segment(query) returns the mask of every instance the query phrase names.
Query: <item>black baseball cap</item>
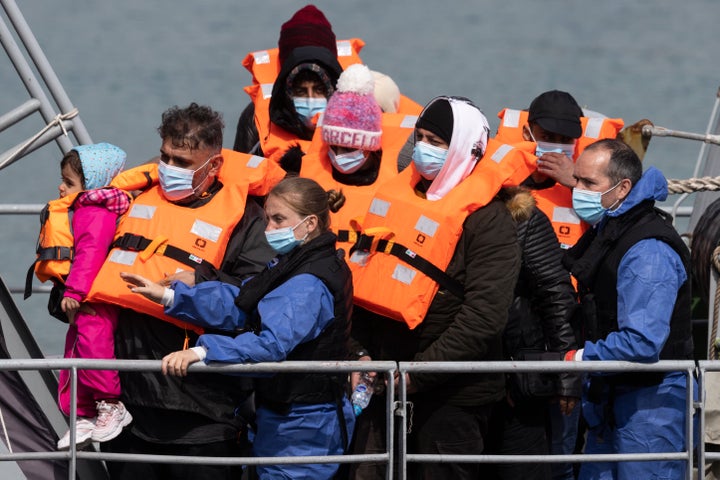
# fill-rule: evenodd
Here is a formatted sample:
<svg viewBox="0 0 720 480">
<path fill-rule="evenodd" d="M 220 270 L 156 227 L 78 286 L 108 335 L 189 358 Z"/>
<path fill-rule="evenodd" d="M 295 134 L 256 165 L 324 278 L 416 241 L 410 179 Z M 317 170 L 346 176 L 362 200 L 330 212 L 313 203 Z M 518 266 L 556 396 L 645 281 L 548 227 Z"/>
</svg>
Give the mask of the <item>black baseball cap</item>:
<svg viewBox="0 0 720 480">
<path fill-rule="evenodd" d="M 572 138 L 579 138 L 582 133 L 582 129 L 580 119 L 582 115 L 582 110 L 575 100 L 569 93 L 557 90 L 552 90 L 541 94 L 532 101 L 529 108 L 528 121 L 536 123 L 545 130 Z"/>
</svg>

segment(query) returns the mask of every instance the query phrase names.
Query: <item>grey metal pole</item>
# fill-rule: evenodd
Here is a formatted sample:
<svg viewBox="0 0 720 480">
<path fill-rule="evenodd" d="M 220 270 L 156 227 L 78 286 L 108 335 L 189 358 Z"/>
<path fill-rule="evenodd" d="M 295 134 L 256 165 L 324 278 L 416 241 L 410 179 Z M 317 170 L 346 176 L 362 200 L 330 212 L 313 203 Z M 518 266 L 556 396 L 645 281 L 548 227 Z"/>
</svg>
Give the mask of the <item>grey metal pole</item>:
<svg viewBox="0 0 720 480">
<path fill-rule="evenodd" d="M 14 0 L 1 0 L 7 15 L 25 46 L 32 59 L 58 105 L 63 113 L 69 112 L 75 108 L 73 105 L 29 26 Z M 73 131 L 76 137 L 81 144 L 92 143 L 92 140 L 80 118 L 76 117 L 73 121 Z M 49 118 L 45 118 L 46 122 L 53 119 L 54 115 Z M 73 146 L 71 145 L 68 150 Z"/>
<path fill-rule="evenodd" d="M 51 122 L 55 118 L 55 113 L 52 108 L 50 101 L 43 90 L 38 83 L 36 78 L 33 72 L 14 39 L 6 23 L 0 17 L 0 42 L 3 46 L 30 95 L 41 102 L 39 110 L 46 124 Z M 72 144 L 68 138 L 62 136 L 57 139 L 59 145 L 64 152 L 72 148 Z M 7 12 L 7 6 L 8 0 L 0 0 Z"/>
</svg>

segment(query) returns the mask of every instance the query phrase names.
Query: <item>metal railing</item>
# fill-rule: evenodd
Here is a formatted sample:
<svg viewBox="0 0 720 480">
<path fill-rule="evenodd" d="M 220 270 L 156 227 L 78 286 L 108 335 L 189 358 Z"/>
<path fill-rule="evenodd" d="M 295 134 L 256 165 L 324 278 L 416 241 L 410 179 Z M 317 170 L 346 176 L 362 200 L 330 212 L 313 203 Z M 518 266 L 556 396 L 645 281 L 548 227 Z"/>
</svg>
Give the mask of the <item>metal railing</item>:
<svg viewBox="0 0 720 480">
<path fill-rule="evenodd" d="M 405 362 L 375 361 L 370 362 L 294 362 L 224 365 L 211 365 L 195 364 L 190 367 L 191 374 L 220 373 L 264 374 L 270 373 L 378 371 L 383 372 L 391 379 L 397 371 L 399 379 L 396 401 L 394 385 L 390 382 L 385 396 L 386 414 L 386 452 L 378 454 L 286 457 L 211 457 L 128 454 L 76 450 L 75 429 L 71 429 L 71 448 L 66 452 L 17 452 L 0 455 L 0 461 L 59 459 L 69 461 L 69 478 L 74 479 L 77 460 L 161 463 L 243 465 L 384 462 L 387 466 L 387 478 L 394 478 L 394 467 L 398 466 L 397 478 L 406 479 L 408 463 L 438 462 L 443 463 L 532 463 L 673 460 L 687 462 L 687 479 L 692 479 L 693 453 L 697 452 L 697 465 L 703 466 L 706 461 L 720 461 L 720 452 L 705 452 L 702 440 L 696 450 L 693 442 L 696 432 L 693 418 L 695 413 L 699 414 L 699 432 L 704 432 L 705 374 L 709 371 L 720 371 L 720 361 L 662 361 L 652 364 L 640 364 L 624 362 L 564 362 L 560 361 L 524 362 L 501 361 L 497 362 Z M 687 379 L 685 449 L 679 452 L 553 455 L 438 455 L 407 453 L 407 393 L 404 373 L 424 372 L 461 374 L 486 372 L 601 372 L 633 371 L 638 372 L 683 372 Z M 160 372 L 160 361 L 137 360 L 37 359 L 0 360 L 0 371 L 43 370 L 70 369 L 71 385 L 71 410 L 70 425 L 74 424 L 77 414 L 76 410 L 77 372 L 83 369 L 141 372 Z M 698 380 L 699 398 L 693 399 L 693 378 Z M 394 443 L 394 432 L 396 425 L 400 432 L 398 448 Z"/>
<path fill-rule="evenodd" d="M 37 111 L 42 117 L 45 127 L 35 135 L 4 152 L 0 152 L 0 169 L 12 164 L 24 155 L 28 154 L 54 140 L 63 152 L 67 152 L 73 145 L 67 134 L 71 132 L 80 144 L 92 143 L 91 138 L 77 112 L 14 0 L 0 0 L 0 4 L 9 22 L 0 17 L 0 43 L 6 52 L 30 96 L 28 100 L 6 113 L 0 116 L 0 131 L 16 124 Z"/>
</svg>

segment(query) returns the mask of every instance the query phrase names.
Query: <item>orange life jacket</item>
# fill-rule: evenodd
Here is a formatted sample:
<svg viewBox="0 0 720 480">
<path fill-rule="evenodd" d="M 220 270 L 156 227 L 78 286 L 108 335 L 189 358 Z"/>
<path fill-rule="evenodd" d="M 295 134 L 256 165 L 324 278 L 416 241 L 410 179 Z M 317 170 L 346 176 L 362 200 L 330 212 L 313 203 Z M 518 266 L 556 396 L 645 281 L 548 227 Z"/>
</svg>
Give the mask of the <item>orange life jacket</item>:
<svg viewBox="0 0 720 480">
<path fill-rule="evenodd" d="M 576 159 L 588 145 L 598 140 L 608 138 L 615 138 L 624 125 L 624 121 L 618 118 L 596 117 L 580 117 L 582 132 L 581 137 L 577 140 L 575 152 L 573 159 Z M 495 137 L 498 141 L 511 144 L 524 141 L 522 131 L 524 126 L 528 124 L 528 111 L 506 108 L 497 113 L 500 120 L 497 133 Z"/>
<path fill-rule="evenodd" d="M 353 267 L 355 303 L 364 308 L 395 320 L 404 321 L 412 329 L 422 322 L 440 285 L 457 296 L 464 297 L 464 287 L 444 273 L 452 258 L 467 216 L 490 202 L 503 186 L 520 184 L 535 168 L 536 157 L 528 152 L 490 139 L 483 157 L 470 175 L 440 200 L 432 201 L 417 196 L 415 188 L 421 177 L 412 164 L 393 179 L 381 186 L 372 201 L 361 225 L 362 234 L 348 263 Z"/>
<path fill-rule="evenodd" d="M 165 315 L 162 306 L 130 291 L 119 275 L 121 271 L 135 273 L 156 281 L 181 270 L 193 270 L 201 263 L 208 262 L 218 269 L 221 265 L 228 242 L 235 227 L 243 216 L 247 195 L 265 195 L 284 175 L 281 169 L 264 158 L 222 149 L 224 161 L 217 178 L 224 185 L 207 203 L 196 208 L 189 208 L 168 202 L 163 195 L 159 185 L 144 192 L 135 199 L 130 209 L 122 218 L 118 226 L 115 242 L 88 295 L 89 300 L 120 305 L 201 333 L 201 328 Z"/>
<path fill-rule="evenodd" d="M 363 217 L 377 189 L 384 183 L 398 174 L 397 162 L 400 151 L 413 131 L 418 117 L 412 115 L 383 113 L 382 118 L 382 130 L 381 145 L 382 157 L 377 178 L 373 184 L 360 186 L 342 184 L 334 179 L 332 175 L 332 166 L 328 155 L 329 147 L 322 139 L 322 124 L 317 127 L 307 154 L 303 157 L 300 176 L 311 178 L 316 181 L 326 190 L 342 190 L 346 199 L 345 203 L 338 212 L 330 214 L 332 231 L 338 235 L 338 248 L 343 248 L 348 253 L 355 237 L 354 232 L 351 233 L 351 221 Z"/>
<path fill-rule="evenodd" d="M 279 52 L 279 48 L 274 48 L 252 52 L 247 54 L 242 63 L 245 68 L 252 74 L 252 84 L 269 84 L 270 91 L 282 67 L 279 62 L 278 56 Z M 346 40 L 341 40 L 337 41 L 337 59 L 342 68 L 344 69 L 353 64 L 362 63 L 359 54 L 365 44 L 363 40 L 356 38 Z"/>
<path fill-rule="evenodd" d="M 303 152 L 308 152 L 311 141 L 298 139 L 297 136 L 271 123 L 269 115 L 269 105 L 274 83 L 281 69 L 278 59 L 278 48 L 273 48 L 249 53 L 243 61 L 243 65 L 252 75 L 252 85 L 243 88 L 249 96 L 255 107 L 255 122 L 258 132 L 263 154 L 269 159 L 278 162 L 284 153 L 293 145 L 298 145 Z M 361 39 L 354 38 L 349 40 L 341 40 L 337 42 L 338 55 L 337 59 L 343 70 L 352 64 L 363 63 L 359 55 L 365 44 Z M 410 115 L 419 115 L 423 107 L 408 97 L 401 95 L 398 112 Z"/>
<path fill-rule="evenodd" d="M 49 201 L 41 212 L 40 219 L 41 227 L 36 249 L 37 257 L 29 272 L 26 281 L 25 298 L 29 297 L 31 293 L 32 272 L 43 283 L 51 279 L 63 284 L 70 271 L 72 261 L 74 257 L 74 236 L 72 230 L 71 214 L 74 203 L 82 191 L 74 194 Z M 140 190 L 148 188 L 157 182 L 157 165 L 149 164 L 121 172 L 112 181 L 109 186 L 121 189 L 129 193 L 136 190 Z"/>
<path fill-rule="evenodd" d="M 572 190 L 561 185 L 557 184 L 550 188 L 532 191 L 536 200 L 538 208 L 546 214 L 552 223 L 559 242 L 564 249 L 572 247 L 587 229 L 588 225 L 577 217 L 572 207 Z M 577 158 L 587 146 L 598 140 L 606 138 L 615 138 L 624 125 L 623 119 L 600 117 L 581 117 L 582 136 L 578 139 L 573 160 Z M 500 120 L 496 139 L 507 143 L 513 143 L 525 141 L 522 135 L 523 126 L 528 125 L 528 111 L 505 108 L 497 114 Z"/>
<path fill-rule="evenodd" d="M 572 207 L 572 190 L 559 184 L 557 184 L 552 187 L 544 189 L 531 191 L 536 201 L 538 208 L 547 215 L 551 222 L 561 247 L 567 249 L 575 245 L 584 232 L 589 228 L 588 224 L 582 221 L 575 213 Z"/>
</svg>

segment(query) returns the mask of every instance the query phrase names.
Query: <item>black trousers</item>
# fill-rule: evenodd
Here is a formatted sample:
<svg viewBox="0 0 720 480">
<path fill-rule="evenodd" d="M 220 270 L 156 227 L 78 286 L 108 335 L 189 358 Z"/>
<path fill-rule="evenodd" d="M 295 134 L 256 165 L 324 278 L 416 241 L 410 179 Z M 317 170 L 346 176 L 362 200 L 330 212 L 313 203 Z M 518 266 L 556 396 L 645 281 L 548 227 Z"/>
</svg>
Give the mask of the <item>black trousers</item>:
<svg viewBox="0 0 720 480">
<path fill-rule="evenodd" d="M 463 407 L 431 402 L 417 402 L 413 409 L 413 430 L 409 439 L 411 452 L 423 454 L 476 455 L 485 453 L 486 439 L 488 431 L 488 423 L 491 410 L 490 406 Z M 412 465 L 409 471 L 411 478 L 426 480 L 442 479 L 477 480 L 481 472 L 480 464 L 466 463 L 417 463 Z"/>
<path fill-rule="evenodd" d="M 108 471 L 112 480 L 240 480 L 243 471 L 241 466 L 145 463 L 135 462 L 107 462 Z M 109 442 L 101 444 L 103 451 L 119 453 L 134 453 L 166 455 L 215 456 L 248 456 L 248 451 L 241 447 L 236 440 L 221 442 L 191 445 L 161 444 L 147 442 L 124 430 L 120 436 Z"/>
<path fill-rule="evenodd" d="M 413 406 L 408 408 L 408 425 L 411 429 L 408 439 L 408 453 L 443 454 L 482 454 L 484 449 L 484 437 L 487 433 L 490 406 L 472 407 L 460 407 L 413 398 Z M 382 453 L 386 451 L 385 396 L 374 396 L 370 404 L 357 419 L 353 443 L 350 451 L 354 454 Z M 478 480 L 480 472 L 479 464 L 455 463 L 408 463 L 408 479 L 467 479 Z M 354 464 L 347 469 L 342 469 L 337 479 L 374 480 L 385 477 L 385 463 L 370 463 Z M 396 450 L 394 458 L 398 459 L 399 431 L 394 433 Z M 396 462 L 395 467 L 395 478 L 401 466 Z"/>
<path fill-rule="evenodd" d="M 490 454 L 513 455 L 549 455 L 549 448 L 547 438 L 547 401 L 542 399 L 530 400 L 512 407 L 503 399 L 494 406 L 489 424 L 489 432 L 486 453 Z M 527 480 L 550 480 L 551 476 L 550 464 L 542 463 L 533 464 L 523 463 L 509 463 L 505 464 L 484 464 L 483 469 L 483 478 L 490 480 L 512 480 L 521 478 Z"/>
</svg>

